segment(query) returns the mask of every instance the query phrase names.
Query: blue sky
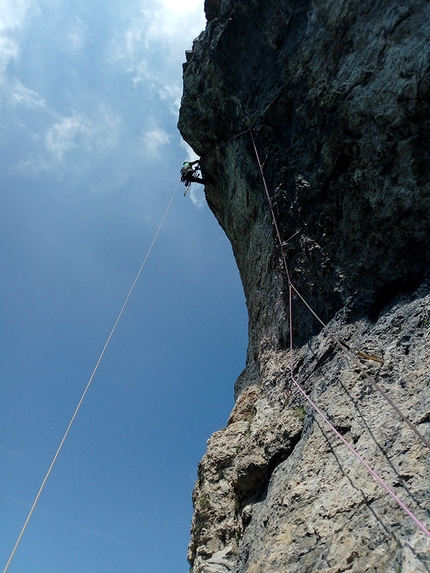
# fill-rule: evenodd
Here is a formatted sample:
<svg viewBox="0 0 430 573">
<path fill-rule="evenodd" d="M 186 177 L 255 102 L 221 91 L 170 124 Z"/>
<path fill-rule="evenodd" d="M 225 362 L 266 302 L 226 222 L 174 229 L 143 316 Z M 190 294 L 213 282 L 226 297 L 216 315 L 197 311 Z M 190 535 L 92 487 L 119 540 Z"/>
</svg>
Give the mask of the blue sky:
<svg viewBox="0 0 430 573">
<path fill-rule="evenodd" d="M 176 129 L 184 52 L 204 27 L 203 0 L 102 0 L 0 0 L 0 428 L 0 556 L 3 569 L 43 478 L 176 185 L 183 160 L 190 154 Z M 187 571 L 186 553 L 192 509 L 190 499 L 198 465 L 210 433 L 224 426 L 233 403 L 233 383 L 245 364 L 247 319 L 243 293 L 229 243 L 204 202 L 203 190 L 196 184 L 185 199 L 180 187 L 164 226 L 48 482 L 9 570 L 13 573 L 166 573 Z"/>
</svg>

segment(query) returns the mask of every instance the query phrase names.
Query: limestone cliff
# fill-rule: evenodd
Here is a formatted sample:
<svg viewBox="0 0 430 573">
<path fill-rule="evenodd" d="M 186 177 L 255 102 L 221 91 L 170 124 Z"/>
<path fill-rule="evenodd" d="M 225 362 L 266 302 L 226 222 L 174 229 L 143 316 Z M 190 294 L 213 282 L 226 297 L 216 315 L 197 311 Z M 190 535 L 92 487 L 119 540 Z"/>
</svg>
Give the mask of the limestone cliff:
<svg viewBox="0 0 430 573">
<path fill-rule="evenodd" d="M 207 29 L 196 40 L 184 66 L 184 88 L 179 125 L 182 135 L 200 156 L 208 204 L 231 242 L 245 291 L 249 316 L 249 342 L 246 367 L 236 383 L 236 404 L 225 429 L 210 437 L 193 495 L 194 513 L 189 557 L 193 573 L 259 573 L 367 571 L 383 572 L 430 571 L 430 543 L 291 386 L 288 365 L 289 316 L 288 285 L 248 128 L 252 128 L 282 237 L 293 284 L 328 325 L 324 330 L 298 297 L 293 298 L 294 361 L 296 376 L 336 427 L 429 528 L 429 452 L 333 340 L 333 335 L 345 342 L 421 433 L 430 438 L 430 130 L 430 3 L 417 0 L 206 0 Z"/>
</svg>

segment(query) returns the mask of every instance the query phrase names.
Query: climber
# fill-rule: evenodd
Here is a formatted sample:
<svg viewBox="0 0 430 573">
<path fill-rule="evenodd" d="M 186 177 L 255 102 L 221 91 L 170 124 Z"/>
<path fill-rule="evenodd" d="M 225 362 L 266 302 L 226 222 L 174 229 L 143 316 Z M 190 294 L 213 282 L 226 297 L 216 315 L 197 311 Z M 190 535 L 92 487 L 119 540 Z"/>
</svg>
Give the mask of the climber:
<svg viewBox="0 0 430 573">
<path fill-rule="evenodd" d="M 193 182 L 202 184 L 206 183 L 204 179 L 200 176 L 200 170 L 199 159 L 191 162 L 188 161 L 184 162 L 180 173 L 181 175 L 181 181 L 185 183 L 186 190 L 185 191 L 184 196 L 186 195 L 190 187 Z"/>
</svg>

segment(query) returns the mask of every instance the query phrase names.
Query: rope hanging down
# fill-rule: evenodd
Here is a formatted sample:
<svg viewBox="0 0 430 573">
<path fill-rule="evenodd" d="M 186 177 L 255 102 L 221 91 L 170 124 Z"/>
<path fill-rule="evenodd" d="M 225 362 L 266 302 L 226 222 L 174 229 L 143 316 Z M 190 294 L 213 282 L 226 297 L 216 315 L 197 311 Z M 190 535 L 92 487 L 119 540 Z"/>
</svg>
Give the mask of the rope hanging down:
<svg viewBox="0 0 430 573">
<path fill-rule="evenodd" d="M 249 132 L 256 155 L 267 196 L 272 213 L 272 218 L 276 233 L 280 246 L 284 267 L 286 271 L 289 285 L 294 288 L 294 292 L 323 327 L 328 330 L 327 324 L 321 319 L 296 288 L 291 283 L 282 240 L 274 213 L 270 195 L 268 191 L 254 139 L 251 126 L 233 136 L 201 158 L 205 159 L 217 151 L 225 147 L 229 143 L 239 137 Z M 398 415 L 410 428 L 421 441 L 430 449 L 430 443 L 419 431 L 416 427 L 401 411 L 386 393 L 368 373 L 362 366 L 350 349 L 332 333 L 328 332 L 328 335 L 349 358 L 372 385 L 379 394 L 385 399 Z M 376 357 L 370 357 L 372 360 Z"/>
<path fill-rule="evenodd" d="M 364 376 L 395 411 L 399 416 L 409 427 L 426 447 L 430 449 L 430 442 L 425 438 L 411 421 L 405 416 L 388 395 L 379 385 L 372 376 L 369 375 L 363 368 L 360 362 L 347 346 L 332 333 L 328 332 L 328 336 L 332 339 L 359 369 Z M 305 305 L 322 326 L 327 329 L 327 324 L 323 322 L 321 318 L 317 315 L 297 289 L 294 286 L 294 292 Z M 358 353 L 360 356 L 366 353 Z"/>
<path fill-rule="evenodd" d="M 37 504 L 45 486 L 73 424 L 88 391 L 105 353 L 113 335 L 120 320 L 143 269 L 150 254 L 172 203 L 177 191 L 180 182 L 179 180 L 172 195 L 143 261 L 131 286 L 112 328 L 82 395 L 68 425 L 46 474 L 44 478 L 31 508 L 23 526 L 13 549 L 4 569 L 2 573 L 6 573 L 16 552 Z"/>
<path fill-rule="evenodd" d="M 421 441 L 430 449 L 430 443 L 419 431 L 416 427 L 401 411 L 382 388 L 377 383 L 363 368 L 360 362 L 347 346 L 343 343 L 333 334 L 328 332 L 328 335 L 350 359 L 372 385 L 379 394 L 383 397 L 399 416 L 410 428 Z M 328 331 L 328 325 L 323 321 L 291 282 L 281 235 L 277 223 L 272 203 L 265 179 L 255 142 L 252 130 L 249 129 L 254 149 L 265 189 L 271 212 L 276 234 L 280 247 L 282 257 L 283 265 L 287 275 L 288 283 L 294 290 L 294 292 L 317 320 L 324 328 Z"/>
<path fill-rule="evenodd" d="M 268 201 L 275 230 L 280 247 L 285 271 L 287 276 L 289 292 L 289 320 L 290 364 L 290 373 L 291 379 L 299 391 L 334 433 L 346 446 L 350 451 L 368 471 L 372 476 L 387 492 L 398 505 L 413 521 L 426 536 L 430 538 L 430 532 L 422 522 L 417 518 L 391 489 L 385 482 L 370 466 L 341 434 L 336 429 L 308 395 L 294 376 L 293 349 L 293 336 L 292 291 L 297 292 L 291 281 L 287 260 L 283 248 L 282 240 L 267 185 L 258 152 L 253 135 L 252 130 L 250 130 L 251 139 Z M 310 307 L 306 302 L 306 306 L 310 309 Z M 304 298 L 300 297 L 304 303 Z"/>
</svg>

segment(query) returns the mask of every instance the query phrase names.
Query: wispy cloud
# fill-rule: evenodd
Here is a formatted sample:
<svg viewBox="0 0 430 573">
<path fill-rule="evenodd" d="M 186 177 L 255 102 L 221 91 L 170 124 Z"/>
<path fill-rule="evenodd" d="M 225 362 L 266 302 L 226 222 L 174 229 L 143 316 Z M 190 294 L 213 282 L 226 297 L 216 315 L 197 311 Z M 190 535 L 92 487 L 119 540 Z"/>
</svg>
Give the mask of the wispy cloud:
<svg viewBox="0 0 430 573">
<path fill-rule="evenodd" d="M 32 109 L 41 108 L 46 108 L 46 104 L 44 99 L 35 91 L 28 88 L 21 83 L 18 79 L 14 79 L 11 88 L 10 92 L 12 101 L 16 105 L 24 105 L 24 106 Z"/>
<path fill-rule="evenodd" d="M 186 160 L 191 161 L 198 159 L 198 157 L 194 151 L 191 147 L 186 141 L 182 140 L 181 139 L 180 146 L 183 148 L 186 155 Z"/>
<path fill-rule="evenodd" d="M 205 26 L 202 0 L 131 0 L 126 21 L 119 16 L 114 38 L 109 43 L 109 58 L 106 62 L 100 94 L 86 77 L 88 70 L 80 68 L 82 53 L 88 39 L 89 22 L 84 15 L 65 10 L 64 0 L 44 0 L 50 24 L 58 23 L 61 33 L 53 45 L 56 54 L 73 62 L 74 76 L 60 74 L 62 82 L 53 87 L 53 79 L 40 59 L 40 75 L 19 77 L 20 66 L 8 66 L 13 58 L 26 58 L 30 43 L 25 40 L 25 34 L 30 25 L 41 34 L 42 17 L 38 0 L 0 0 L 0 86 L 5 120 L 4 145 L 10 145 L 9 133 L 21 133 L 13 140 L 16 150 L 13 164 L 7 166 L 13 173 L 35 177 L 46 171 L 57 177 L 86 172 L 108 160 L 111 168 L 114 162 L 119 176 L 102 182 L 88 181 L 89 188 L 106 189 L 113 181 L 116 189 L 142 161 L 142 152 L 150 160 L 157 160 L 174 137 L 159 126 L 166 125 L 166 111 L 177 115 L 182 90 L 180 74 L 185 49 L 190 47 L 190 30 L 195 30 L 196 36 Z M 116 98 L 115 86 L 106 92 L 104 80 L 110 76 L 116 81 L 123 81 L 127 75 L 138 91 L 132 91 L 130 101 L 141 93 L 148 103 L 138 120 L 135 116 L 130 124 L 129 112 L 121 98 Z M 105 39 L 93 38 L 94 46 L 106 49 Z M 141 131 L 136 133 L 136 121 L 141 122 Z M 49 47 L 42 42 L 40 54 Z M 18 77 L 12 77 L 11 70 L 17 70 Z M 121 143 L 122 151 L 114 151 Z M 123 77 L 118 79 L 118 71 Z"/>
<path fill-rule="evenodd" d="M 0 81 L 6 70 L 9 63 L 12 59 L 16 59 L 19 53 L 19 47 L 16 41 L 2 34 L 0 36 Z"/>
<path fill-rule="evenodd" d="M 49 122 L 44 131 L 34 133 L 26 132 L 37 144 L 29 156 L 19 162 L 12 168 L 13 172 L 34 176 L 41 172 L 54 170 L 80 172 L 88 168 L 91 162 L 103 161 L 120 142 L 122 119 L 107 106 L 101 103 L 97 108 L 87 112 L 81 112 L 73 111 L 67 115 L 61 115 L 48 108 L 35 92 L 19 85 L 16 100 L 24 105 L 33 106 L 44 106 Z M 67 156 L 75 150 L 82 156 L 78 165 L 75 157 L 71 162 Z"/>
<path fill-rule="evenodd" d="M 121 65 L 130 76 L 135 87 L 142 83 L 156 92 L 162 100 L 168 100 L 172 102 L 172 112 L 177 113 L 180 99 L 181 87 L 179 83 L 172 82 L 168 70 L 173 69 L 179 69 L 180 65 L 184 58 L 184 52 L 189 46 L 189 32 L 197 36 L 203 28 L 205 23 L 202 4 L 202 0 L 162 0 L 148 5 L 147 1 L 140 9 L 140 15 L 130 20 L 128 27 L 116 33 L 111 45 L 111 59 Z M 183 29 L 187 30 L 186 41 L 183 33 Z"/>
<path fill-rule="evenodd" d="M 28 9 L 34 4 L 33 0 L 0 0 L 0 79 L 1 81 L 10 61 L 17 58 L 20 52 L 18 37 L 20 31 L 24 24 Z"/>
<path fill-rule="evenodd" d="M 24 18 L 28 8 L 33 2 L 33 0 L 1 0 L 0 5 L 0 31 L 11 30 L 21 27 Z"/>
<path fill-rule="evenodd" d="M 173 0 L 163 0 L 160 2 L 154 3 L 152 7 L 142 10 L 143 15 L 147 16 L 146 34 L 149 42 L 156 40 L 165 42 L 168 41 L 172 44 L 182 43 L 183 31 L 185 26 L 188 33 L 193 32 L 197 35 L 202 30 L 203 16 L 203 3 L 199 0 L 183 0 L 180 2 Z"/>
<path fill-rule="evenodd" d="M 169 103 L 170 111 L 173 114 L 177 116 L 180 105 L 182 94 L 182 88 L 180 84 L 171 84 L 165 83 L 159 87 L 158 92 L 161 100 Z"/>
<path fill-rule="evenodd" d="M 45 137 L 45 145 L 47 150 L 51 153 L 55 160 L 59 161 L 63 161 L 65 153 L 75 148 L 79 139 L 85 143 L 85 139 L 89 139 L 92 129 L 92 125 L 88 118 L 81 114 L 74 113 L 68 117 L 63 117 L 50 128 L 48 130 Z"/>
<path fill-rule="evenodd" d="M 151 130 L 146 132 L 142 136 L 143 143 L 145 148 L 146 152 L 153 156 L 153 157 L 158 155 L 161 147 L 169 143 L 171 136 L 164 130 L 160 128 L 155 128 Z"/>
<path fill-rule="evenodd" d="M 88 152 L 90 152 L 97 156 L 102 156 L 108 150 L 110 150 L 118 144 L 120 126 L 121 124 L 121 118 L 104 105 L 100 105 L 97 109 L 92 112 L 90 117 L 87 113 L 74 112 L 67 116 L 59 117 L 51 127 L 46 131 L 45 138 L 45 147 L 53 159 L 57 162 L 63 162 L 66 154 L 74 149 L 78 146 Z"/>
<path fill-rule="evenodd" d="M 204 188 L 200 185 L 196 184 L 192 184 L 190 189 L 188 193 L 188 195 L 194 205 L 199 209 L 203 208 L 205 206 L 206 202 L 205 196 L 204 193 Z"/>
</svg>

